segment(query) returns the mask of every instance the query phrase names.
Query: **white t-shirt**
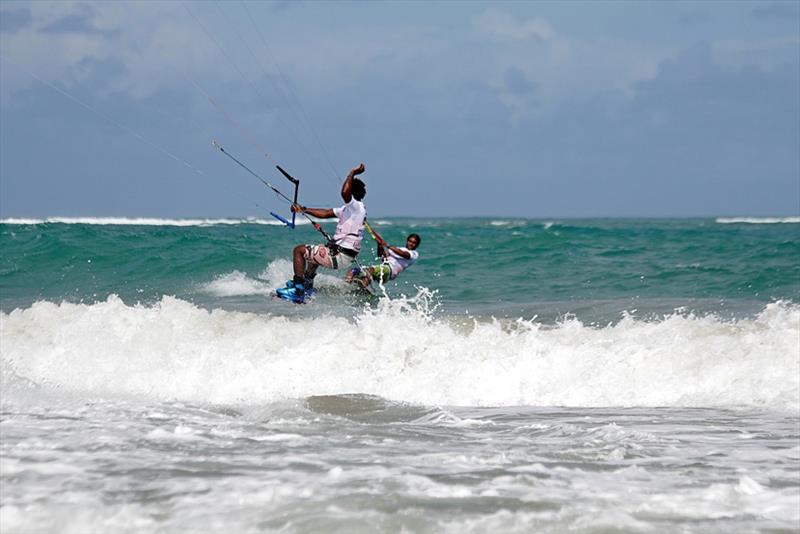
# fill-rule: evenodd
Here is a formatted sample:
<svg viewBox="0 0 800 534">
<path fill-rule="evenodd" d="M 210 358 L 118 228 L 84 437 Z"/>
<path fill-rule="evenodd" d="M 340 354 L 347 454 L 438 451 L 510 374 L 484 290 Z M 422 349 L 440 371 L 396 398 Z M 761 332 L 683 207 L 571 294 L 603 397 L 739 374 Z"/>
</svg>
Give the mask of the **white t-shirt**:
<svg viewBox="0 0 800 534">
<path fill-rule="evenodd" d="M 361 248 L 361 244 L 364 232 L 364 228 L 363 224 L 367 214 L 364 204 L 360 201 L 352 197 L 350 202 L 339 208 L 334 208 L 333 212 L 339 219 L 333 239 L 336 244 L 344 248 L 350 249 L 359 252 Z"/>
<path fill-rule="evenodd" d="M 405 258 L 394 252 L 389 248 L 385 249 L 387 254 L 387 258 L 391 271 L 391 279 L 397 278 L 398 274 L 413 264 L 419 258 L 419 254 L 416 250 L 412 251 L 404 247 L 395 247 L 405 252 L 410 254 L 410 258 Z"/>
</svg>

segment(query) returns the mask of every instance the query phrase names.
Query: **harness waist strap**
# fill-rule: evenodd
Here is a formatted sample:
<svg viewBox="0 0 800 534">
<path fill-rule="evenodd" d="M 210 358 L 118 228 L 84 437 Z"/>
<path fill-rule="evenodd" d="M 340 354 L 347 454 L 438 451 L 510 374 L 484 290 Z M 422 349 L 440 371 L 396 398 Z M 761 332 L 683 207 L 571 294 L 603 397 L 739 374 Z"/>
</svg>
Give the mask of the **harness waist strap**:
<svg viewBox="0 0 800 534">
<path fill-rule="evenodd" d="M 326 244 L 331 252 L 332 256 L 342 253 L 354 259 L 358 254 L 358 252 L 354 250 L 342 247 L 331 241 Z"/>
</svg>

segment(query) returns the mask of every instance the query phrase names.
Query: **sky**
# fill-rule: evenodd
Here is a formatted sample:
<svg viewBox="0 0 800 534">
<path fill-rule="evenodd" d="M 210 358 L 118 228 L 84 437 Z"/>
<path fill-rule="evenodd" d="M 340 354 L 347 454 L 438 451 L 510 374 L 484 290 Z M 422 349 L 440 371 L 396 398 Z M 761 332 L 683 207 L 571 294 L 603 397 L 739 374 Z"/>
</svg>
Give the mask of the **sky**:
<svg viewBox="0 0 800 534">
<path fill-rule="evenodd" d="M 310 207 L 340 206 L 339 185 L 350 168 L 364 161 L 370 217 L 629 217 L 800 216 L 800 1 L 589 1 L 543 2 L 374 1 L 36 2 L 1 0 L 0 5 L 0 218 L 62 216 L 175 217 L 269 217 L 268 212 L 288 213 L 288 206 L 253 176 L 211 145 L 213 139 L 260 177 L 291 196 L 292 186 L 275 169 L 276 163 L 300 179 L 300 202 Z"/>
</svg>

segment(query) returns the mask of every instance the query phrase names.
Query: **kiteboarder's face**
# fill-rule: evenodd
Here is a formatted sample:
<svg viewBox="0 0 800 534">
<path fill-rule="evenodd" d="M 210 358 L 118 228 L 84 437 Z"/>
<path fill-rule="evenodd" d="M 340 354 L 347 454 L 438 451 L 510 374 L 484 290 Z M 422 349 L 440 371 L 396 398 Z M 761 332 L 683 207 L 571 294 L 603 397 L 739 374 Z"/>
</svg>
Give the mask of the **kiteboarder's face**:
<svg viewBox="0 0 800 534">
<path fill-rule="evenodd" d="M 413 236 L 409 236 L 407 239 L 407 248 L 410 250 L 414 250 L 418 247 L 419 243 L 419 241 Z"/>
</svg>

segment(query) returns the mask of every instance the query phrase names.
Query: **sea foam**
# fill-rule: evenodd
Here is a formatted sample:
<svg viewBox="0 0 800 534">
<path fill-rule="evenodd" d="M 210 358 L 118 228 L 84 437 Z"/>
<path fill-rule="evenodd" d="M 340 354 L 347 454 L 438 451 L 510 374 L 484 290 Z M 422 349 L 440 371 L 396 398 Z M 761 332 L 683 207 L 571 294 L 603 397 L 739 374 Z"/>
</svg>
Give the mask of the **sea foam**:
<svg viewBox="0 0 800 534">
<path fill-rule="evenodd" d="M 274 293 L 276 287 L 282 287 L 286 281 L 292 277 L 292 262 L 285 259 L 279 259 L 269 263 L 263 271 L 254 277 L 239 271 L 234 271 L 220 275 L 210 282 L 199 285 L 200 291 L 218 297 L 224 297 L 254 295 L 261 295 L 266 296 Z M 343 289 L 347 286 L 344 279 L 321 272 L 315 277 L 315 288 L 339 288 Z"/>
<path fill-rule="evenodd" d="M 721 217 L 716 219 L 716 222 L 720 224 L 763 224 L 800 223 L 800 217 L 794 216 L 788 217 Z"/>
<path fill-rule="evenodd" d="M 95 305 L 39 301 L 28 308 L 0 314 L 3 390 L 32 389 L 69 391 L 88 396 L 129 395 L 155 399 L 231 404 L 258 404 L 317 395 L 360 393 L 425 405 L 638 406 L 749 407 L 797 410 L 800 406 L 800 306 L 783 303 L 768 304 L 757 317 L 732 321 L 677 313 L 655 322 L 627 318 L 606 327 L 587 326 L 576 319 L 566 319 L 552 328 L 527 320 L 466 323 L 431 313 L 431 298 L 423 294 L 413 298 L 382 300 L 376 309 L 367 309 L 353 320 L 339 317 L 292 318 L 222 310 L 209 311 L 171 296 L 152 306 L 128 305 L 115 295 Z"/>
</svg>

